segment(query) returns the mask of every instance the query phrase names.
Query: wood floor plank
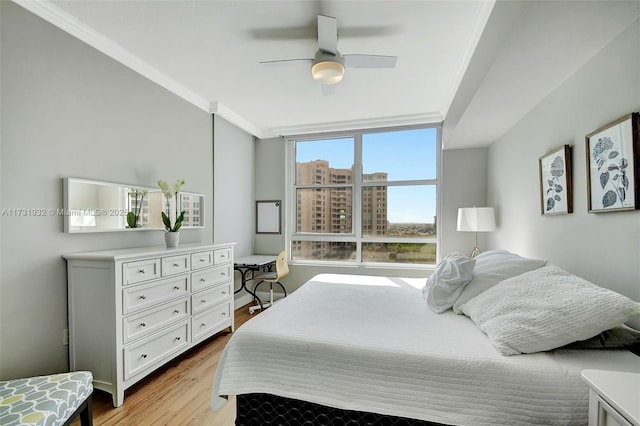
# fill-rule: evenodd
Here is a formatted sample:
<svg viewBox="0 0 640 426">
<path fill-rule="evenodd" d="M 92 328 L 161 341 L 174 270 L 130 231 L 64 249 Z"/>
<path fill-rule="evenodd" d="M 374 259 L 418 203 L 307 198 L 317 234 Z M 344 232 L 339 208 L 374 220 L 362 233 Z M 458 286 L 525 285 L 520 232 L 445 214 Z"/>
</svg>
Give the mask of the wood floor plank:
<svg viewBox="0 0 640 426">
<path fill-rule="evenodd" d="M 143 426 L 147 425 L 232 426 L 235 421 L 235 398 L 231 397 L 223 409 L 213 413 L 210 408 L 211 390 L 216 367 L 225 346 L 232 334 L 228 331 L 223 331 L 168 363 L 126 391 L 123 405 L 117 408 L 113 408 L 111 395 L 103 391 L 95 390 L 93 396 L 93 420 L 95 426 Z M 236 328 L 260 312 L 250 315 L 247 306 L 235 310 L 235 324 Z M 71 426 L 80 426 L 79 418 Z"/>
</svg>

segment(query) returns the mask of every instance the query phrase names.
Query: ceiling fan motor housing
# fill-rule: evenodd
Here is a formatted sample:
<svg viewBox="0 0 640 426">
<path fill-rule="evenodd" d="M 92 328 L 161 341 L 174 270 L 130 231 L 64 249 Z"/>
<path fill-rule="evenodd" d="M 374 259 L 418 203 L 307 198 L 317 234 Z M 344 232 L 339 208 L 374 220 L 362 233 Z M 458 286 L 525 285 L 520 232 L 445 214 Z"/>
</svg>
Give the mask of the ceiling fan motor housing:
<svg viewBox="0 0 640 426">
<path fill-rule="evenodd" d="M 335 84 L 341 81 L 344 75 L 345 68 L 344 65 L 344 58 L 337 50 L 335 55 L 331 53 L 318 50 L 314 58 L 312 68 L 312 75 L 315 80 L 319 81 L 323 84 Z"/>
</svg>

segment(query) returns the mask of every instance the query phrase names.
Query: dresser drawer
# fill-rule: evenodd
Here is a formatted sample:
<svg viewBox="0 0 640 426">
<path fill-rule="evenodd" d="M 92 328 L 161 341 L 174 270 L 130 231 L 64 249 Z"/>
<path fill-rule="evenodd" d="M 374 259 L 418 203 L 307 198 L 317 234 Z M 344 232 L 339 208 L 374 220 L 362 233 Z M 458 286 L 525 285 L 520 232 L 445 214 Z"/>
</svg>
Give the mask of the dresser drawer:
<svg viewBox="0 0 640 426">
<path fill-rule="evenodd" d="M 175 275 L 187 272 L 190 270 L 190 257 L 187 253 L 183 255 L 174 256 L 162 258 L 162 277 Z"/>
<path fill-rule="evenodd" d="M 192 328 L 191 326 L 192 343 L 206 336 L 222 325 L 225 321 L 230 320 L 230 306 L 228 302 L 220 305 L 192 317 Z"/>
<path fill-rule="evenodd" d="M 128 285 L 150 280 L 160 278 L 161 274 L 160 267 L 160 259 L 148 259 L 140 261 L 124 263 L 123 266 L 123 285 Z"/>
<path fill-rule="evenodd" d="M 213 254 L 214 256 L 214 264 L 220 264 L 229 263 L 231 260 L 231 249 L 229 248 L 223 248 L 225 249 L 220 249 L 214 250 Z"/>
<path fill-rule="evenodd" d="M 129 343 L 129 342 L 152 333 L 162 328 L 171 324 L 187 318 L 190 314 L 188 297 L 175 302 L 171 302 L 135 315 L 123 318 L 123 343 Z"/>
<path fill-rule="evenodd" d="M 124 378 L 125 380 L 137 374 L 150 367 L 155 363 L 185 348 L 189 345 L 188 336 L 188 323 L 185 322 L 164 332 L 152 336 L 140 342 L 124 348 Z"/>
<path fill-rule="evenodd" d="M 191 296 L 192 309 L 192 313 L 198 313 L 214 305 L 226 300 L 230 297 L 231 290 L 230 283 L 217 286 L 211 289 L 202 291 Z"/>
<path fill-rule="evenodd" d="M 207 267 L 212 266 L 214 262 L 213 259 L 213 251 L 205 251 L 203 252 L 191 253 L 191 265 L 193 270 L 201 269 Z"/>
<path fill-rule="evenodd" d="M 145 284 L 133 287 L 128 287 L 123 289 L 123 313 L 127 314 L 159 304 L 163 302 L 189 295 L 189 275 L 179 277 L 161 280 L 153 283 Z"/>
<path fill-rule="evenodd" d="M 231 280 L 232 274 L 231 265 L 227 265 L 214 268 L 203 271 L 200 271 L 192 273 L 192 291 L 198 291 L 216 284 Z"/>
</svg>

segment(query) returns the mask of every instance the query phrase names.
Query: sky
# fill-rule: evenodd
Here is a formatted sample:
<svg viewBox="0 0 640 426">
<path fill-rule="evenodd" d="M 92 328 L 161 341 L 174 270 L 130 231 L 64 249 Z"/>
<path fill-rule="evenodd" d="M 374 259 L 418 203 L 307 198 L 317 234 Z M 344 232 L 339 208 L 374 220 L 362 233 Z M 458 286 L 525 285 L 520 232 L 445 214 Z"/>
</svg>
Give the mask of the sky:
<svg viewBox="0 0 640 426">
<path fill-rule="evenodd" d="M 429 128 L 391 132 L 363 134 L 363 173 L 387 172 L 389 181 L 401 180 L 433 179 L 437 177 L 436 165 L 437 145 L 437 128 Z M 436 210 L 436 189 L 432 186 L 412 186 L 408 187 L 388 187 L 388 220 L 393 223 L 433 223 Z M 303 162 L 321 159 L 328 160 L 331 167 L 338 168 L 351 168 L 354 162 L 354 143 L 352 138 L 342 138 L 318 141 L 300 142 L 296 144 L 296 161 Z"/>
</svg>

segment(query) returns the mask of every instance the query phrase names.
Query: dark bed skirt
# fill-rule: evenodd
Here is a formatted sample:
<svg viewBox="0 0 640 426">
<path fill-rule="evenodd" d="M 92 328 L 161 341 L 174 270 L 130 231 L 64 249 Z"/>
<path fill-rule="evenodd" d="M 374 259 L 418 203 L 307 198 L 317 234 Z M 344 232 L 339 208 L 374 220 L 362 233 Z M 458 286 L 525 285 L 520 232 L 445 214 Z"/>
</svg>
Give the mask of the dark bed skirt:
<svg viewBox="0 0 640 426">
<path fill-rule="evenodd" d="M 443 426 L 445 425 L 425 421 L 379 414 L 333 408 L 309 402 L 266 394 L 243 394 L 236 396 L 237 413 L 235 425 L 240 426 L 260 426 L 264 425 L 291 426 L 427 426 Z"/>
</svg>

